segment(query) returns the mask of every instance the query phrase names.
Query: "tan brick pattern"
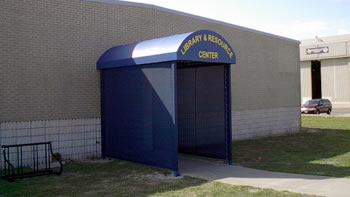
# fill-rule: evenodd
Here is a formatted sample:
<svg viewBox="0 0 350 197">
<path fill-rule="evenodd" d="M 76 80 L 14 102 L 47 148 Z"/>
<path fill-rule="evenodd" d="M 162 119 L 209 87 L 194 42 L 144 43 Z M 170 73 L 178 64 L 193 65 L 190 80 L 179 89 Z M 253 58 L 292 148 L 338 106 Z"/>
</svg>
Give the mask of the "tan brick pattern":
<svg viewBox="0 0 350 197">
<path fill-rule="evenodd" d="M 161 11 L 155 9 L 73 0 L 62 0 L 58 1 L 42 0 L 31 1 L 11 0 L 1 0 L 0 5 L 1 20 L 0 37 L 1 77 L 0 122 L 11 121 L 58 119 L 67 118 L 88 118 L 100 116 L 100 108 L 99 73 L 95 68 L 96 62 L 101 54 L 110 47 L 174 34 L 188 32 L 203 29 L 213 30 L 223 35 L 231 44 L 237 55 L 237 65 L 233 66 L 232 73 L 233 109 L 240 109 L 273 108 L 299 106 L 300 97 L 297 80 L 299 75 L 298 62 L 298 44 L 279 39 L 241 30 L 226 26 Z"/>
</svg>

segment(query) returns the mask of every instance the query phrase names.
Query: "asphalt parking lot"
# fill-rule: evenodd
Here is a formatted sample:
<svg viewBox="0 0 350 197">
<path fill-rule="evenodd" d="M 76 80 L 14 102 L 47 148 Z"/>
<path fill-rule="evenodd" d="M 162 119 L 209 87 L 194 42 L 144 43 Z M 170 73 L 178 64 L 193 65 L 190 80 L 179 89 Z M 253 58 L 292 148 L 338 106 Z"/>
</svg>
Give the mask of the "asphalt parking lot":
<svg viewBox="0 0 350 197">
<path fill-rule="evenodd" d="M 350 108 L 333 108 L 332 116 L 333 115 L 345 115 L 350 116 Z"/>
</svg>

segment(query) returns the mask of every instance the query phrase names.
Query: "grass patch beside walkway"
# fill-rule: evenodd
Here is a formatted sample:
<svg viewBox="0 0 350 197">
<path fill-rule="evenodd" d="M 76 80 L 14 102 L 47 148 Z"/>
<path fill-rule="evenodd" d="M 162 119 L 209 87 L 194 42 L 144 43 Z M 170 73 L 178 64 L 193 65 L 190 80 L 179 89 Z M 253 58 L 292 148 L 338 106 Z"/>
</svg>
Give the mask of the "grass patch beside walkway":
<svg viewBox="0 0 350 197">
<path fill-rule="evenodd" d="M 350 177 L 350 118 L 324 117 L 313 117 L 302 116 L 303 126 L 303 132 L 292 135 L 277 137 L 271 137 L 262 139 L 242 141 L 233 143 L 234 162 L 238 163 L 244 166 L 266 170 L 304 174 L 329 176 L 338 177 Z M 257 159 L 261 157 L 261 162 Z"/>
<path fill-rule="evenodd" d="M 197 196 L 231 196 L 254 197 L 262 196 L 271 197 L 287 197 L 308 196 L 287 192 L 280 192 L 268 189 L 261 189 L 243 186 L 234 186 L 216 182 L 208 182 L 202 179 L 187 177 L 174 177 L 169 171 L 133 163 L 115 160 L 110 162 L 77 162 L 73 164 L 69 164 L 64 167 L 64 173 L 60 176 L 45 176 L 32 178 L 21 180 L 11 183 L 0 179 L 0 196 L 33 196 L 37 197 L 58 196 L 133 196 Z"/>
<path fill-rule="evenodd" d="M 337 130 L 344 130 L 350 132 L 350 118 L 348 117 L 335 117 L 307 116 L 303 116 L 302 119 L 302 126 L 306 128 L 316 128 L 320 129 Z"/>
</svg>

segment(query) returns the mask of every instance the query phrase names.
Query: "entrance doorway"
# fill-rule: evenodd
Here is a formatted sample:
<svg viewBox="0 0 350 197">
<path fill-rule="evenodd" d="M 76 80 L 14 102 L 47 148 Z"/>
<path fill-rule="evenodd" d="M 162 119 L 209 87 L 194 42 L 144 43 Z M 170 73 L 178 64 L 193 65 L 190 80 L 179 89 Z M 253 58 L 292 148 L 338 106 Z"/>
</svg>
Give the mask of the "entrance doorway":
<svg viewBox="0 0 350 197">
<path fill-rule="evenodd" d="M 231 131 L 227 124 L 228 118 L 228 112 L 226 95 L 227 87 L 227 65 L 219 64 L 190 64 L 179 63 L 177 72 L 178 92 L 178 147 L 180 153 L 231 160 L 227 155 L 229 155 L 228 149 L 232 139 L 227 134 Z"/>
<path fill-rule="evenodd" d="M 178 152 L 183 153 L 225 159 L 232 166 L 231 83 L 231 64 L 236 64 L 236 57 L 229 43 L 220 35 L 211 31 L 202 30 L 198 31 L 150 40 L 128 45 L 116 46 L 106 51 L 97 62 L 97 67 L 101 72 L 101 128 L 102 156 L 132 161 L 173 170 L 175 176 L 179 176 L 178 165 Z M 220 40 L 220 44 L 213 42 L 206 42 L 210 39 Z"/>
<path fill-rule="evenodd" d="M 317 99 L 322 98 L 321 78 L 321 62 L 319 61 L 311 61 L 311 70 L 312 90 L 312 99 Z"/>
</svg>

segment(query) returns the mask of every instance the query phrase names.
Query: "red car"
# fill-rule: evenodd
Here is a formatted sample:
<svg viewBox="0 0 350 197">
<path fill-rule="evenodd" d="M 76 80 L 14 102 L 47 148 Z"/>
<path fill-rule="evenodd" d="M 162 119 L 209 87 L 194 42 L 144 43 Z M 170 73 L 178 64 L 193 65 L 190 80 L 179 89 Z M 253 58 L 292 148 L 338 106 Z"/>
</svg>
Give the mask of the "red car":
<svg viewBox="0 0 350 197">
<path fill-rule="evenodd" d="M 303 105 L 301 109 L 301 113 L 308 114 L 317 114 L 324 113 L 331 114 L 332 110 L 332 106 L 331 102 L 327 99 L 312 99 L 314 100 L 309 100 Z"/>
</svg>

